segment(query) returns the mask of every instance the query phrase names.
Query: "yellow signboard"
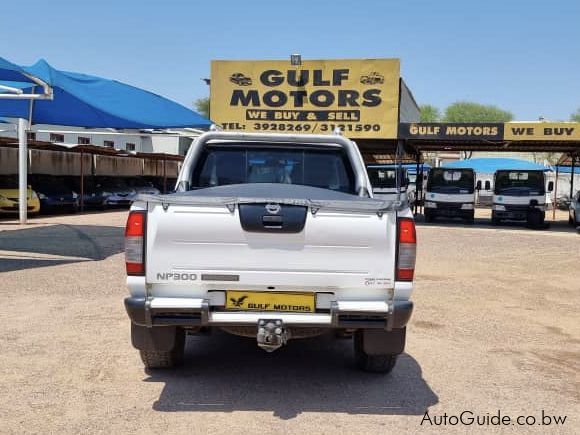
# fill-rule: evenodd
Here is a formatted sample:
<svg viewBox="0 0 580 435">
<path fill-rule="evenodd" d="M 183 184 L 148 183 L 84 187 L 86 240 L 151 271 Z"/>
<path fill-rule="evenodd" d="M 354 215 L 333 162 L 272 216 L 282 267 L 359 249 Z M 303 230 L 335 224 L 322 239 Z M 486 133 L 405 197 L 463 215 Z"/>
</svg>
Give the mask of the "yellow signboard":
<svg viewBox="0 0 580 435">
<path fill-rule="evenodd" d="M 580 141 L 580 123 L 566 122 L 510 122 L 504 124 L 504 140 L 523 141 Z"/>
<path fill-rule="evenodd" d="M 286 133 L 330 133 L 339 127 L 349 138 L 393 139 L 397 137 L 399 93 L 400 63 L 398 59 L 362 59 L 356 60 L 307 60 L 295 67 L 288 61 L 212 61 L 211 74 L 211 118 L 227 130 Z"/>
</svg>

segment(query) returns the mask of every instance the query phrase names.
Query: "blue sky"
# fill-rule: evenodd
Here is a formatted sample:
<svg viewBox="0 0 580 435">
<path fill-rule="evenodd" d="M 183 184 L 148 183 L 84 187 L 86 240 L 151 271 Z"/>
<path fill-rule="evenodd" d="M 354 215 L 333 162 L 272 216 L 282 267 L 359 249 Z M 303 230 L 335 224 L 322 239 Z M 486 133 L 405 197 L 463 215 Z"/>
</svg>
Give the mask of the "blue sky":
<svg viewBox="0 0 580 435">
<path fill-rule="evenodd" d="M 433 104 L 441 108 L 459 99 L 497 105 L 511 111 L 521 120 L 535 120 L 541 115 L 552 120 L 566 120 L 580 105 L 580 1 L 576 0 L 471 0 L 328 1 L 304 0 L 281 1 L 167 0 L 157 2 L 142 0 L 28 0 L 25 7 L 17 2 L 3 2 L 0 32 L 0 55 L 16 63 L 31 64 L 42 56 L 57 68 L 114 78 L 158 93 L 190 106 L 192 101 L 209 93 L 201 78 L 208 77 L 211 59 L 284 59 L 294 52 L 301 53 L 305 59 L 400 57 L 402 62 L 402 74 L 419 103 Z"/>
</svg>

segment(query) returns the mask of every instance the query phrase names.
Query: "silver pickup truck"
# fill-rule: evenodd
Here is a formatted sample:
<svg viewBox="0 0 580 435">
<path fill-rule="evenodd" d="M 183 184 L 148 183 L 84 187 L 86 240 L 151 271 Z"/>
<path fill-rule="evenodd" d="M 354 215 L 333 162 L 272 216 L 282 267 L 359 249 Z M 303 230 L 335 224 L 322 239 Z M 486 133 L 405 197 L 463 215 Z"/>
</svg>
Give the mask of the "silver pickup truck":
<svg viewBox="0 0 580 435">
<path fill-rule="evenodd" d="M 131 321 L 132 345 L 138 349 L 146 368 L 170 367 L 182 362 L 186 335 L 218 328 L 234 335 L 255 337 L 258 346 L 268 351 L 276 350 L 289 340 L 315 336 L 332 331 L 338 336 L 353 337 L 356 363 L 362 370 L 389 373 L 404 349 L 406 328 L 413 306 L 410 300 L 415 265 L 416 237 L 412 215 L 406 202 L 372 199 L 371 187 L 361 155 L 355 143 L 339 135 L 306 135 L 252 134 L 212 131 L 202 135 L 193 143 L 184 161 L 174 194 L 165 195 L 143 195 L 133 204 L 128 218 L 125 235 L 127 283 L 130 294 L 124 302 Z"/>
</svg>

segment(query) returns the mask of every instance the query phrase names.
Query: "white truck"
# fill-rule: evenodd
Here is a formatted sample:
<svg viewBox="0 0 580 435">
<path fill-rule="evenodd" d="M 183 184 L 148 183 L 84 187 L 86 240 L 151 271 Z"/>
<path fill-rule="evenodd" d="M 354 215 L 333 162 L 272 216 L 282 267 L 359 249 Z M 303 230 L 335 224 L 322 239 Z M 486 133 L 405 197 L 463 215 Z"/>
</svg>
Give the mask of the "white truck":
<svg viewBox="0 0 580 435">
<path fill-rule="evenodd" d="M 425 195 L 424 210 L 425 222 L 431 222 L 437 217 L 458 217 L 463 219 L 470 223 L 474 223 L 474 215 L 475 193 L 476 187 L 474 170 L 469 168 L 432 168 L 429 172 Z"/>
<path fill-rule="evenodd" d="M 546 188 L 546 180 L 544 170 L 497 170 L 494 175 L 494 185 L 492 209 L 492 225 L 498 225 L 503 220 L 525 221 L 529 226 L 543 229 L 544 225 L 546 206 L 546 190 L 552 193 L 554 184 L 551 180 Z"/>
<path fill-rule="evenodd" d="M 416 235 L 412 215 L 405 202 L 373 200 L 370 184 L 361 155 L 355 143 L 339 135 L 305 135 L 257 134 L 211 131 L 198 137 L 190 148 L 182 166 L 175 193 L 167 195 L 143 195 L 132 204 L 125 232 L 127 283 L 130 294 L 124 301 L 131 323 L 132 345 L 138 349 L 146 368 L 170 367 L 183 362 L 185 336 L 218 328 L 232 334 L 254 337 L 258 346 L 268 351 L 276 350 L 290 339 L 317 336 L 333 329 L 337 336 L 353 336 L 355 357 L 358 367 L 373 372 L 389 372 L 404 349 L 407 323 L 414 307 L 410 300 L 415 265 Z"/>
<path fill-rule="evenodd" d="M 366 167 L 373 191 L 373 197 L 379 199 L 392 201 L 397 200 L 407 201 L 411 206 L 414 202 L 414 196 L 415 190 L 410 188 L 410 183 L 407 171 L 404 167 L 400 167 L 396 165 L 371 164 Z M 397 181 L 397 174 L 399 174 L 399 178 Z"/>
</svg>

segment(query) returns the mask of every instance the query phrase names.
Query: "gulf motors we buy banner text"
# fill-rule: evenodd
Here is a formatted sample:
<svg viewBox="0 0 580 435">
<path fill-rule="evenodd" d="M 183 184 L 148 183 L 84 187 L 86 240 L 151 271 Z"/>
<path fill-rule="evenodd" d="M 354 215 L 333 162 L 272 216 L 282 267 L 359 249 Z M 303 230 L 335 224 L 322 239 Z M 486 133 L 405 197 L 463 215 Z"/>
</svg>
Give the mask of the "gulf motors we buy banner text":
<svg viewBox="0 0 580 435">
<path fill-rule="evenodd" d="M 356 60 L 304 60 L 300 66 L 292 66 L 289 61 L 213 61 L 211 73 L 211 118 L 227 130 L 321 133 L 328 133 L 340 127 L 346 136 L 353 138 L 373 138 L 392 139 L 397 137 L 400 63 L 398 59 L 362 59 Z"/>
</svg>

